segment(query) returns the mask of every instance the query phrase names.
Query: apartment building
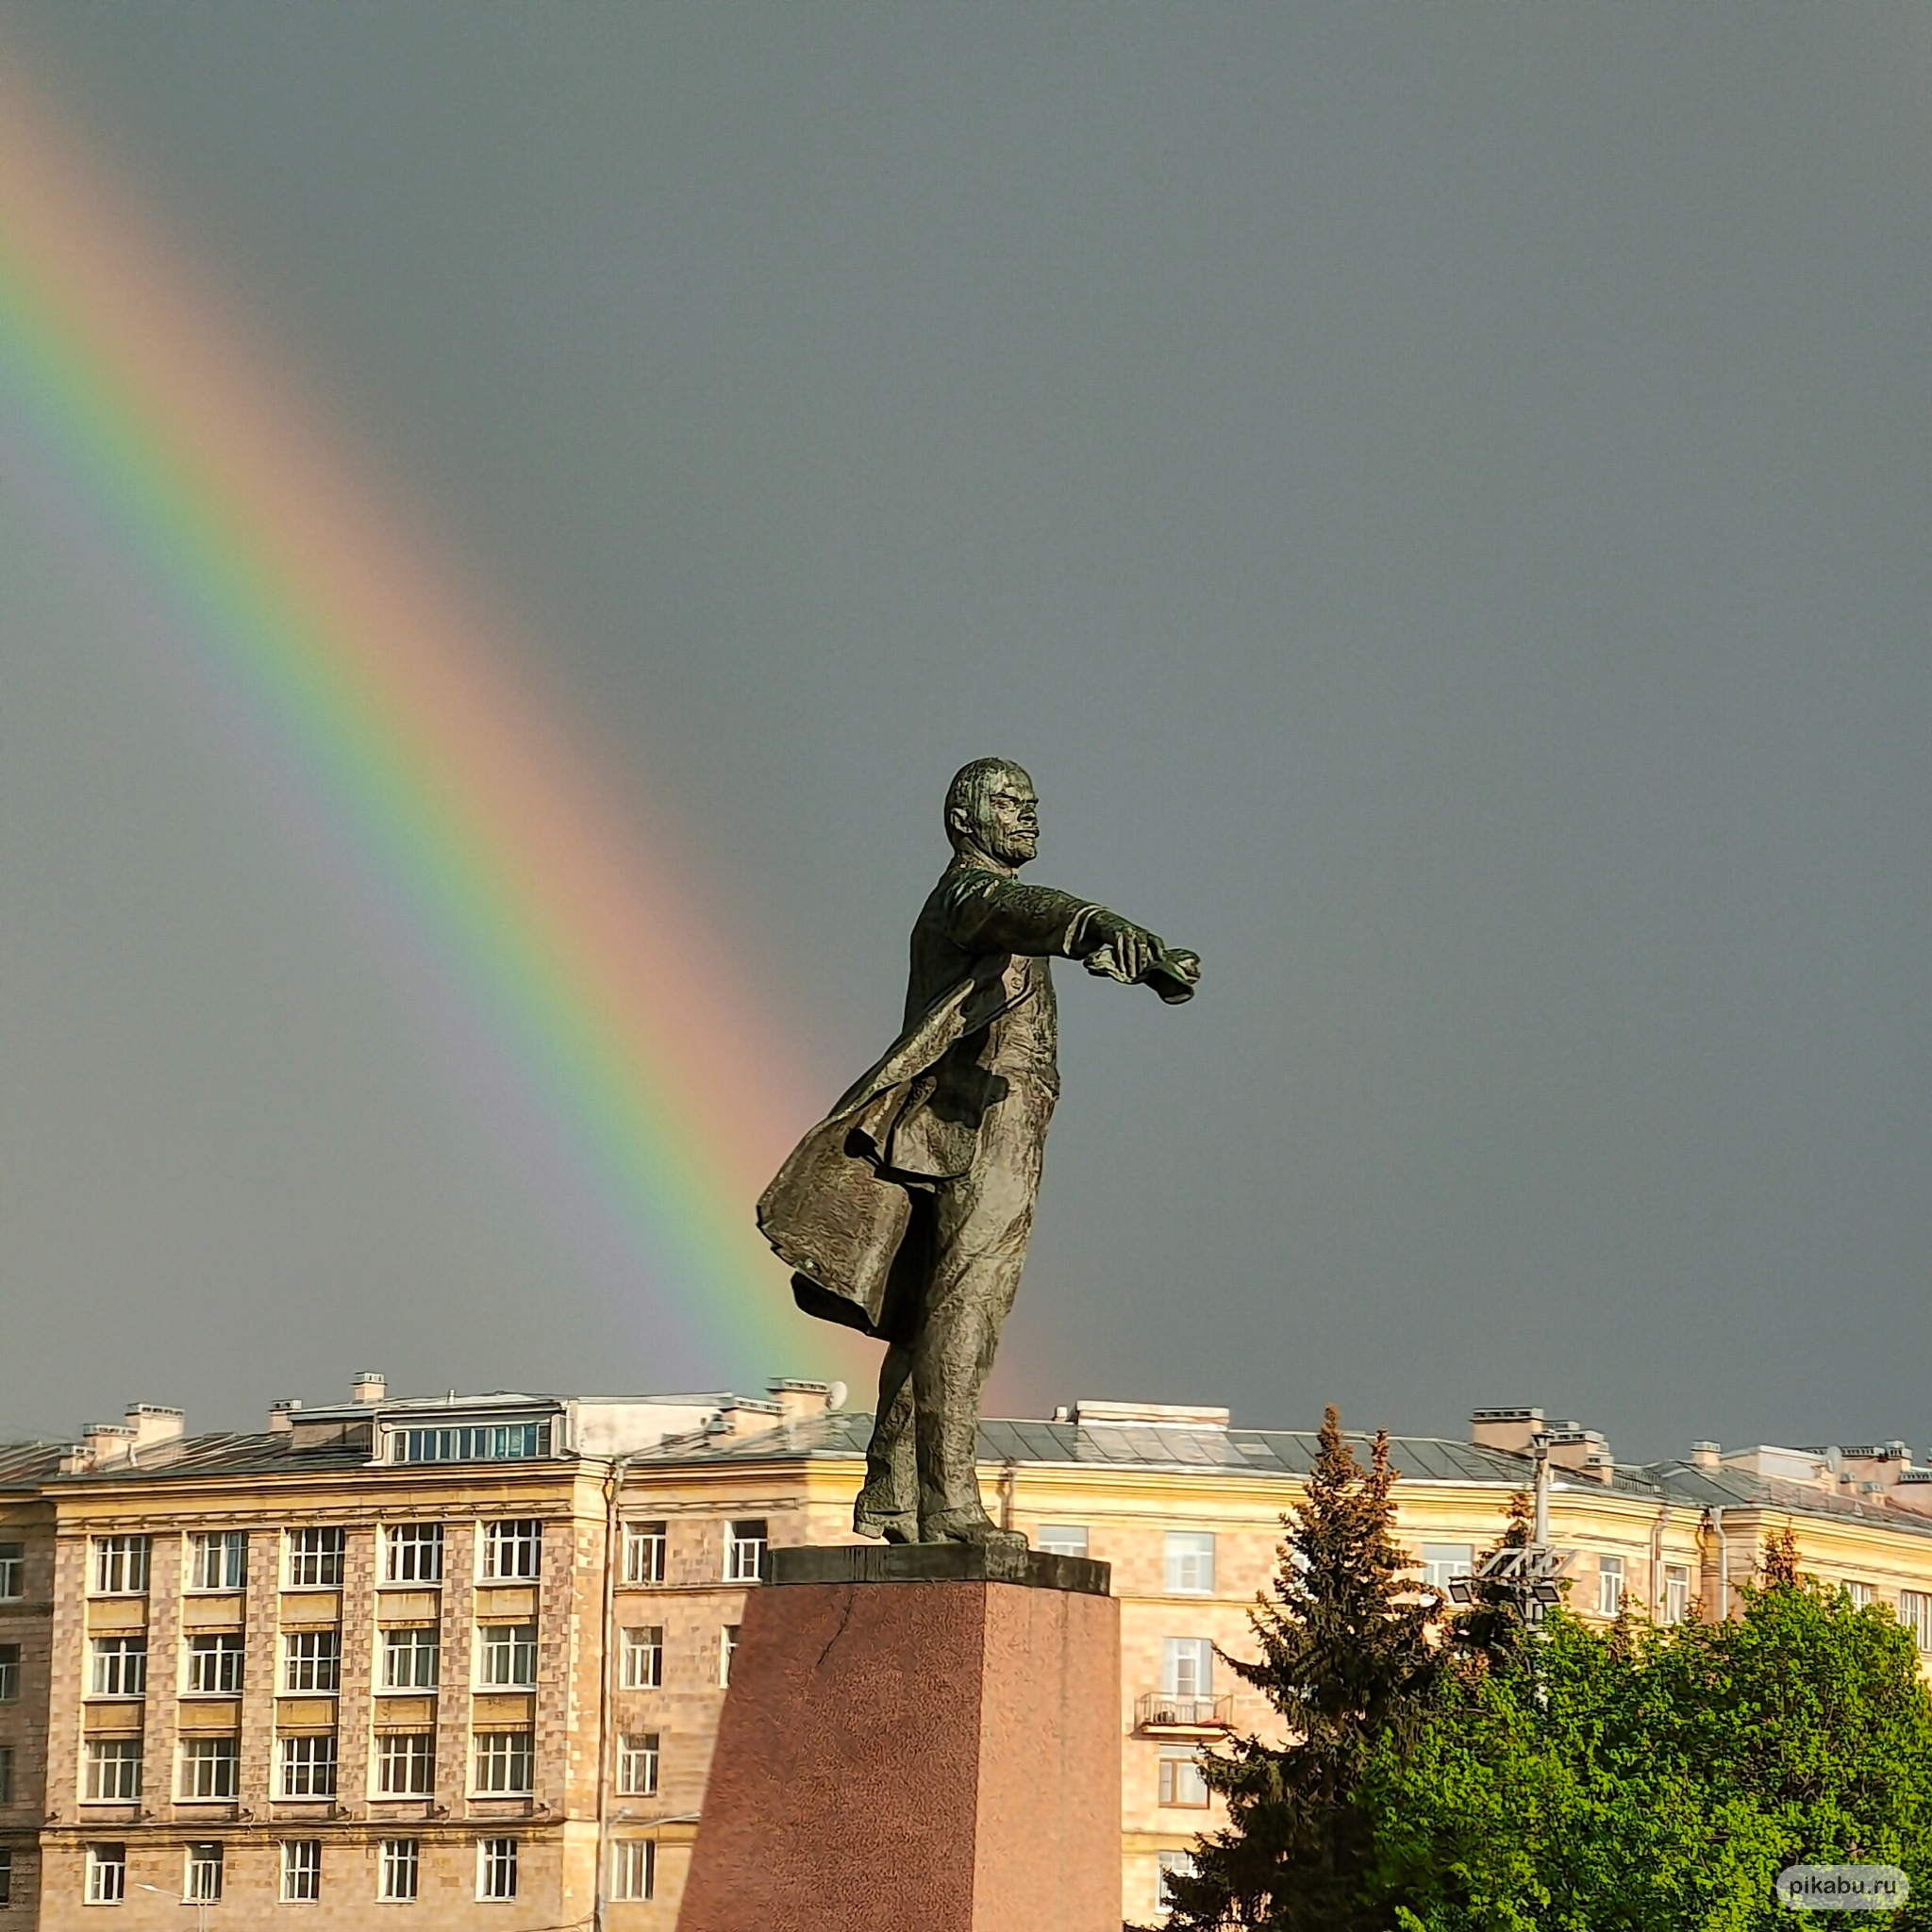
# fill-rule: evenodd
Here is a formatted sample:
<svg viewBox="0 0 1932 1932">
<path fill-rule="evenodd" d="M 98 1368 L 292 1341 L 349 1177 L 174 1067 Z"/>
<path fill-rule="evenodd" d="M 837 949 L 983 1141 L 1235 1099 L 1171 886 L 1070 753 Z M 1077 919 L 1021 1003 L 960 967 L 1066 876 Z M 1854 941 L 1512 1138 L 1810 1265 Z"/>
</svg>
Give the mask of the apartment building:
<svg viewBox="0 0 1932 1932">
<path fill-rule="evenodd" d="M 178 1925 L 184 1897 L 216 1925 L 402 1924 L 425 1928 L 597 1925 L 614 1932 L 667 1932 L 675 1924 L 744 1604 L 778 1546 L 846 1540 L 870 1417 L 830 1408 L 821 1384 L 775 1383 L 765 1400 L 709 1395 L 618 1400 L 508 1394 L 396 1400 L 371 1375 L 339 1407 L 278 1406 L 261 1434 L 186 1437 L 177 1411 L 143 1407 L 78 1444 L 0 1452 L 0 1586 L 19 1544 L 16 1594 L 0 1593 L 0 1645 L 18 1645 L 17 1692 L 0 1707 L 0 1748 L 13 1751 L 13 1803 L 0 1811 L 12 1877 L 0 1932 L 18 1926 Z M 1318 1446 L 1312 1434 L 1237 1428 L 1223 1410 L 1085 1401 L 1047 1421 L 988 1421 L 981 1434 L 987 1506 L 1039 1545 L 1109 1561 L 1122 1611 L 1123 1911 L 1147 1923 L 1199 1832 L 1218 1820 L 1197 1770 L 1201 1747 L 1274 1721 L 1216 1655 L 1248 1648 L 1247 1608 L 1274 1573 L 1283 1511 L 1299 1498 Z M 1804 1567 L 1896 1608 L 1932 1653 L 1932 1516 L 1905 1449 L 1695 1451 L 1683 1462 L 1619 1466 L 1596 1433 L 1516 1408 L 1478 1412 L 1469 1441 L 1398 1439 L 1400 1526 L 1425 1579 L 1441 1586 L 1468 1572 L 1531 1476 L 1531 1440 L 1547 1441 L 1551 1524 L 1575 1608 L 1606 1619 L 1629 1604 L 1663 1621 L 1732 1610 L 1767 1531 L 1793 1527 Z"/>
</svg>

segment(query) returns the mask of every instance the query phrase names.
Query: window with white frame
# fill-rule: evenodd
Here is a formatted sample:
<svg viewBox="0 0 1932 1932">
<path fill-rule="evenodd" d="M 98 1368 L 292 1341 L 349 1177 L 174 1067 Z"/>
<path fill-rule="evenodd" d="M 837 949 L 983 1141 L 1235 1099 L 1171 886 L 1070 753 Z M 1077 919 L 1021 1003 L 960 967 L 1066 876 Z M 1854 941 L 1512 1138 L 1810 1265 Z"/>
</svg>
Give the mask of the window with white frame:
<svg viewBox="0 0 1932 1932">
<path fill-rule="evenodd" d="M 1920 1652 L 1932 1652 L 1932 1594 L 1903 1590 L 1899 1595 L 1898 1618 L 1912 1634 Z"/>
<path fill-rule="evenodd" d="M 402 1463 L 522 1460 L 545 1457 L 551 1454 L 552 1427 L 548 1422 L 411 1428 L 393 1431 L 387 1437 L 391 1460 Z"/>
<path fill-rule="evenodd" d="M 478 1683 L 485 1688 L 530 1688 L 537 1682 L 537 1651 L 536 1625 L 529 1624 L 481 1625 L 477 1652 Z"/>
<path fill-rule="evenodd" d="M 659 1733 L 625 1734 L 620 1737 L 617 1757 L 617 1790 L 620 1795 L 655 1795 L 658 1790 Z"/>
<path fill-rule="evenodd" d="M 382 1648 L 381 1688 L 386 1691 L 415 1691 L 437 1689 L 440 1678 L 440 1633 L 434 1626 L 407 1626 L 387 1628 L 381 1633 Z"/>
<path fill-rule="evenodd" d="M 1089 1531 L 1086 1525 L 1058 1524 L 1042 1524 L 1036 1535 L 1035 1546 L 1044 1553 L 1083 1558 L 1089 1554 Z"/>
<path fill-rule="evenodd" d="M 527 1795 L 534 1790 L 534 1757 L 531 1732 L 525 1730 L 477 1732 L 475 1742 L 475 1790 L 480 1794 L 502 1795 Z"/>
<path fill-rule="evenodd" d="M 1202 1773 L 1198 1754 L 1193 1749 L 1169 1749 L 1161 1750 L 1158 1764 L 1158 1804 L 1163 1807 L 1200 1808 L 1209 1804 L 1209 1792 Z"/>
<path fill-rule="evenodd" d="M 241 1693 L 243 1682 L 244 1639 L 240 1631 L 191 1635 L 186 1645 L 187 1692 L 192 1695 L 233 1695 Z"/>
<path fill-rule="evenodd" d="M 1662 1621 L 1667 1624 L 1682 1624 L 1690 1619 L 1691 1597 L 1691 1578 L 1690 1566 L 1682 1563 L 1668 1563 L 1663 1566 L 1662 1602 L 1661 1606 Z"/>
<path fill-rule="evenodd" d="M 238 1794 L 240 1748 L 239 1738 L 231 1736 L 189 1738 L 181 1741 L 179 1767 L 179 1796 L 182 1801 L 233 1800 Z"/>
<path fill-rule="evenodd" d="M 1474 1546 L 1467 1543 L 1423 1543 L 1419 1552 L 1424 1587 L 1447 1596 L 1450 1582 L 1469 1578 L 1474 1570 Z"/>
<path fill-rule="evenodd" d="M 337 1740 L 334 1733 L 286 1735 L 278 1740 L 279 1774 L 278 1795 L 286 1799 L 308 1799 L 334 1797 L 337 1790 Z"/>
<path fill-rule="evenodd" d="M 1855 1608 L 1862 1608 L 1874 1602 L 1874 1589 L 1869 1583 L 1848 1579 L 1843 1587 L 1851 1607 Z"/>
<path fill-rule="evenodd" d="M 284 1691 L 335 1694 L 340 1686 L 341 1633 L 339 1626 L 320 1626 L 283 1632 L 284 1659 L 283 1687 Z"/>
<path fill-rule="evenodd" d="M 413 1839 L 387 1839 L 382 1841 L 378 1898 L 385 1902 L 413 1902 L 418 1898 L 420 1875 L 420 1841 Z"/>
<path fill-rule="evenodd" d="M 336 1589 L 342 1586 L 346 1532 L 340 1526 L 312 1526 L 288 1530 L 286 1540 L 286 1576 L 289 1589 L 322 1588 Z"/>
<path fill-rule="evenodd" d="M 24 1597 L 25 1565 L 25 1545 L 17 1541 L 0 1541 L 0 1601 L 15 1601 Z"/>
<path fill-rule="evenodd" d="M 541 1574 L 541 1523 L 537 1520 L 507 1520 L 487 1524 L 482 1542 L 482 1579 L 488 1581 L 536 1579 Z"/>
<path fill-rule="evenodd" d="M 658 1586 L 665 1581 L 669 1526 L 664 1520 L 627 1522 L 624 1529 L 624 1576 L 625 1584 L 637 1586 Z"/>
<path fill-rule="evenodd" d="M 91 1641 L 89 1696 L 95 1698 L 140 1698 L 145 1695 L 147 1669 L 147 1638 L 142 1634 L 94 1638 Z"/>
<path fill-rule="evenodd" d="M 434 1793 L 436 1758 L 435 1735 L 431 1730 L 386 1733 L 377 1738 L 378 1791 L 385 1796 L 426 1796 Z"/>
<path fill-rule="evenodd" d="M 284 1902 L 314 1902 L 320 1899 L 322 1844 L 319 1840 L 284 1840 L 281 1849 L 281 1897 Z"/>
<path fill-rule="evenodd" d="M 1163 1850 L 1157 1854 L 1158 1891 L 1157 1904 L 1162 1916 L 1172 1913 L 1174 1902 L 1171 1889 L 1171 1879 L 1195 1877 L 1197 1869 L 1195 1856 L 1182 1851 Z"/>
<path fill-rule="evenodd" d="M 20 1695 L 21 1646 L 17 1643 L 0 1644 L 0 1704 L 15 1701 Z"/>
<path fill-rule="evenodd" d="M 623 1630 L 620 1658 L 620 1687 L 625 1689 L 659 1688 L 663 1680 L 663 1626 L 637 1626 Z"/>
<path fill-rule="evenodd" d="M 766 1519 L 732 1521 L 729 1524 L 726 1544 L 725 1581 L 737 1583 L 754 1583 L 763 1580 L 767 1574 L 769 1542 Z"/>
<path fill-rule="evenodd" d="M 641 1839 L 616 1840 L 611 1848 L 612 1857 L 609 1898 L 622 1902 L 643 1902 L 651 1900 L 655 1893 L 655 1845 L 652 1840 Z"/>
<path fill-rule="evenodd" d="M 518 1894 L 518 1843 L 514 1838 L 491 1838 L 479 1840 L 478 1849 L 477 1898 L 487 1901 L 513 1900 Z"/>
<path fill-rule="evenodd" d="M 1164 1563 L 1164 1587 L 1169 1594 L 1211 1594 L 1214 1589 L 1215 1562 L 1215 1537 L 1208 1532 L 1170 1531 L 1165 1536 Z"/>
<path fill-rule="evenodd" d="M 1207 1638 L 1170 1637 L 1163 1640 L 1161 1690 L 1168 1695 L 1184 1698 L 1206 1698 L 1212 1694 L 1213 1642 Z"/>
<path fill-rule="evenodd" d="M 721 1632 L 720 1686 L 729 1687 L 733 1664 L 739 1644 L 741 1626 L 735 1624 L 724 1626 Z"/>
<path fill-rule="evenodd" d="M 116 1535 L 92 1538 L 90 1586 L 92 1595 L 143 1595 L 147 1591 L 150 1562 L 150 1539 L 144 1535 Z"/>
<path fill-rule="evenodd" d="M 224 1886 L 224 1846 L 218 1842 L 198 1842 L 188 1845 L 186 1853 L 183 1893 L 184 1902 L 213 1903 L 221 1901 Z"/>
<path fill-rule="evenodd" d="M 13 1746 L 0 1746 L 0 1807 L 12 1803 L 14 1753 Z"/>
<path fill-rule="evenodd" d="M 385 1530 L 384 1580 L 391 1584 L 436 1585 L 443 1580 L 444 1526 L 439 1523 L 410 1523 L 391 1525 Z"/>
<path fill-rule="evenodd" d="M 118 1904 L 125 1900 L 126 1886 L 125 1844 L 118 1843 L 91 1843 L 87 1855 L 85 1897 L 87 1903 L 98 1905 Z"/>
<path fill-rule="evenodd" d="M 243 1531 L 193 1532 L 189 1541 L 188 1589 L 193 1592 L 231 1592 L 245 1588 L 247 1536 Z"/>
<path fill-rule="evenodd" d="M 1600 1615 L 1614 1617 L 1620 1613 L 1623 1607 L 1625 1582 L 1625 1567 L 1624 1557 L 1605 1555 L 1598 1557 L 1599 1602 L 1598 1608 Z"/>
<path fill-rule="evenodd" d="M 126 1803 L 138 1800 L 142 1793 L 143 1740 L 135 1738 L 96 1738 L 87 1740 L 84 1791 L 88 1802 Z"/>
</svg>

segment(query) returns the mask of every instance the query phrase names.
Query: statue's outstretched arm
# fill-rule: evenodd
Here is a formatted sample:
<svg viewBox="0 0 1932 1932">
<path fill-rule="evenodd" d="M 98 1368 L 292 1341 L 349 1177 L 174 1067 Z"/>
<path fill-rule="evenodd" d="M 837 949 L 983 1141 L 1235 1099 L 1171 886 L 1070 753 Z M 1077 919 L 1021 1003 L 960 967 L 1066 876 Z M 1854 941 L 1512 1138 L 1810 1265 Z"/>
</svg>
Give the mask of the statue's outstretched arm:
<svg viewBox="0 0 1932 1932">
<path fill-rule="evenodd" d="M 1080 958 L 1092 971 L 1130 984 L 1152 980 L 1167 999 L 1185 999 L 1199 976 L 1199 960 L 1193 953 L 1171 951 L 1158 935 L 1103 907 L 1049 888 L 1028 885 L 994 874 L 961 882 L 946 902 L 947 936 L 967 952 Z"/>
</svg>

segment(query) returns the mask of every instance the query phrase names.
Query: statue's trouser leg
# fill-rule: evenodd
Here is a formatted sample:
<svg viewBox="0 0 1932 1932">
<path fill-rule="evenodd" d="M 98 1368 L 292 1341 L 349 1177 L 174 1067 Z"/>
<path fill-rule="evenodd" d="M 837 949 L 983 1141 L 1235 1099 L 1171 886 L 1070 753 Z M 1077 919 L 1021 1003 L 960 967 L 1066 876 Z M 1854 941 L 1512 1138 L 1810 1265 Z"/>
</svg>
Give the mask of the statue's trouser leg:
<svg viewBox="0 0 1932 1932">
<path fill-rule="evenodd" d="M 914 1441 L 913 1352 L 908 1345 L 894 1342 L 888 1347 L 881 1370 L 874 1431 L 867 1450 L 867 1477 L 855 1507 L 855 1527 L 864 1534 L 903 1536 L 909 1540 L 917 1534 L 917 1480 Z"/>
<path fill-rule="evenodd" d="M 976 1477 L 977 1425 L 983 1391 L 994 1358 L 999 1331 L 1016 1295 L 1030 1235 L 1045 1126 L 1044 1108 L 1034 1097 L 1017 1092 L 988 1112 L 976 1158 L 969 1173 L 940 1187 L 936 1203 L 934 1271 L 911 1356 L 922 1537 L 942 1537 L 986 1521 Z"/>
</svg>

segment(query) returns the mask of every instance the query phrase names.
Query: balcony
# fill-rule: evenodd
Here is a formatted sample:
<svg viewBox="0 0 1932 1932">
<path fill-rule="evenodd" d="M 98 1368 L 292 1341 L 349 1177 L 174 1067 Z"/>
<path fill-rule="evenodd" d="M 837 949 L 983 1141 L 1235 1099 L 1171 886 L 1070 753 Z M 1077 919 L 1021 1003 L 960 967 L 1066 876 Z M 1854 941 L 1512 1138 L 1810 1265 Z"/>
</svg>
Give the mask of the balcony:
<svg viewBox="0 0 1932 1932">
<path fill-rule="evenodd" d="M 1150 1691 L 1138 1697 L 1135 1730 L 1144 1736 L 1193 1740 L 1218 1738 L 1230 1734 L 1234 1729 L 1232 1695 L 1204 1696 Z"/>
</svg>

